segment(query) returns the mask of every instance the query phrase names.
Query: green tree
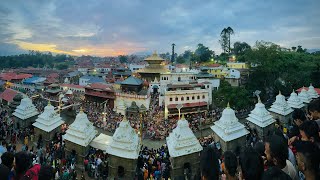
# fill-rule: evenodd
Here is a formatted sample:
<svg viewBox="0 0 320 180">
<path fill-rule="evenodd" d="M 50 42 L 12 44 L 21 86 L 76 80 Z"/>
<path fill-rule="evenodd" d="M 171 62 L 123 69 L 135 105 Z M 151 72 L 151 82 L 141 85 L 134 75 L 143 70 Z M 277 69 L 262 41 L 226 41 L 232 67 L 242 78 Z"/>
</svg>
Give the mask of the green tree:
<svg viewBox="0 0 320 180">
<path fill-rule="evenodd" d="M 246 51 L 251 50 L 251 46 L 245 42 L 236 42 L 235 41 L 233 50 L 234 54 L 238 56 L 239 55 L 243 55 Z"/>
<path fill-rule="evenodd" d="M 296 52 L 301 53 L 306 53 L 307 51 L 307 49 L 303 49 L 301 45 L 299 45 Z"/>
<path fill-rule="evenodd" d="M 230 27 L 227 27 L 222 30 L 220 34 L 221 38 L 221 39 L 220 43 L 225 54 L 227 52 L 230 53 L 231 53 L 231 35 L 234 34 L 234 30 Z"/>
<path fill-rule="evenodd" d="M 182 64 L 186 62 L 186 59 L 181 55 L 179 55 L 176 59 L 177 63 Z"/>
<path fill-rule="evenodd" d="M 205 62 L 210 60 L 212 56 L 213 58 L 214 54 L 214 51 L 211 50 L 207 47 L 200 43 L 201 44 L 198 44 L 196 51 L 195 49 L 195 53 L 199 58 L 200 62 Z"/>
<path fill-rule="evenodd" d="M 127 63 L 128 61 L 128 56 L 124 55 L 119 55 L 121 56 L 118 56 L 120 62 L 123 63 Z"/>
</svg>

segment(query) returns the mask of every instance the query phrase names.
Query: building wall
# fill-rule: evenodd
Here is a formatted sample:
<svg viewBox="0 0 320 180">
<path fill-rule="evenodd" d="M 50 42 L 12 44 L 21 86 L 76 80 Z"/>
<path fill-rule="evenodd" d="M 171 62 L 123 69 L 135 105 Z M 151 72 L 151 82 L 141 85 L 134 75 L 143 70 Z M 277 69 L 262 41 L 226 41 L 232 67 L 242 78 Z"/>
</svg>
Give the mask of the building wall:
<svg viewBox="0 0 320 180">
<path fill-rule="evenodd" d="M 65 91 L 70 90 L 73 92 L 80 92 L 84 93 L 85 92 L 85 88 L 77 88 L 65 86 L 60 86 L 60 89 Z"/>
<path fill-rule="evenodd" d="M 236 62 L 232 63 L 227 63 L 227 67 L 229 68 L 240 69 L 247 69 L 248 68 L 248 64 L 239 62 L 238 63 Z"/>
<path fill-rule="evenodd" d="M 145 64 L 141 65 L 143 64 L 131 64 L 130 63 L 129 68 L 132 72 L 135 72 L 146 67 L 146 65 Z"/>
<path fill-rule="evenodd" d="M 133 101 L 135 101 L 138 107 L 139 105 L 139 107 L 143 104 L 149 111 L 150 99 L 151 101 L 150 95 L 136 95 L 121 93 L 116 93 L 116 98 L 114 107 L 117 108 L 120 101 L 123 100 L 126 106 L 126 107 L 130 107 Z"/>
</svg>

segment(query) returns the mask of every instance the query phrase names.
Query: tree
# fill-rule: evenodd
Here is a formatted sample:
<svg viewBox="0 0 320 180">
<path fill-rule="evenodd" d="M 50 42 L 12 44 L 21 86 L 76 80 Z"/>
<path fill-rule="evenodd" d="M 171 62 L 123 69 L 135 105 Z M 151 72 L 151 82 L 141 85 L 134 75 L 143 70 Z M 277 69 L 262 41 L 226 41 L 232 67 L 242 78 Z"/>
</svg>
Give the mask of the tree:
<svg viewBox="0 0 320 180">
<path fill-rule="evenodd" d="M 228 40 L 229 40 L 228 45 L 228 52 L 231 53 L 231 35 L 234 34 L 234 30 L 230 27 L 227 28 Z"/>
<path fill-rule="evenodd" d="M 227 30 L 228 29 L 224 28 L 221 33 L 220 35 L 221 39 L 220 38 L 219 42 L 221 45 L 222 51 L 223 49 L 223 53 L 226 53 L 228 50 L 228 41 L 229 43 L 228 39 Z"/>
<path fill-rule="evenodd" d="M 301 45 L 299 45 L 296 52 L 301 53 L 306 53 L 307 49 L 303 49 Z"/>
<path fill-rule="evenodd" d="M 186 61 L 182 55 L 180 55 L 176 58 L 176 62 L 180 64 L 186 63 L 184 62 Z"/>
<path fill-rule="evenodd" d="M 127 63 L 128 61 L 128 56 L 124 55 L 119 55 L 121 56 L 118 56 L 120 62 L 123 63 Z"/>
<path fill-rule="evenodd" d="M 295 47 L 291 47 L 292 51 L 296 51 L 297 48 Z"/>
<path fill-rule="evenodd" d="M 200 61 L 203 62 L 209 61 L 211 58 L 212 57 L 214 56 L 214 51 L 211 50 L 207 47 L 200 43 L 201 44 L 198 44 L 196 51 L 195 49 L 195 54 L 198 56 Z"/>
<path fill-rule="evenodd" d="M 234 54 L 238 56 L 239 55 L 243 55 L 246 51 L 251 50 L 251 46 L 245 42 L 236 42 L 235 41 L 233 50 Z"/>
</svg>

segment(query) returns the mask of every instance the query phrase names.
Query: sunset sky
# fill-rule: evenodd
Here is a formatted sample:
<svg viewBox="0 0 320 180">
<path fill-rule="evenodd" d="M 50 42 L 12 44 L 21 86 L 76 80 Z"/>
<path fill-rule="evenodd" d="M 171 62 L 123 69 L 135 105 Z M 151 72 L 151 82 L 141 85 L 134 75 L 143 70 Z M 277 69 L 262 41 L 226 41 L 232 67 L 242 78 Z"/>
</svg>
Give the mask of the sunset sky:
<svg viewBox="0 0 320 180">
<path fill-rule="evenodd" d="M 307 49 L 320 49 L 320 0 L 270 0 L 266 2 L 254 0 L 155 0 L 27 0 L 1 0 L 0 7 L 0 55 L 9 55 L 23 53 L 29 50 L 47 51 L 77 55 L 113 56 L 115 55 L 157 51 L 162 52 L 171 52 L 171 44 L 176 43 L 177 54 L 189 49 L 194 50 L 198 43 L 202 43 L 217 53 L 222 52 L 218 41 L 221 30 L 225 27 L 231 26 L 235 32 L 231 42 L 244 41 L 252 45 L 258 40 L 270 41 L 288 47 L 301 45 Z"/>
</svg>

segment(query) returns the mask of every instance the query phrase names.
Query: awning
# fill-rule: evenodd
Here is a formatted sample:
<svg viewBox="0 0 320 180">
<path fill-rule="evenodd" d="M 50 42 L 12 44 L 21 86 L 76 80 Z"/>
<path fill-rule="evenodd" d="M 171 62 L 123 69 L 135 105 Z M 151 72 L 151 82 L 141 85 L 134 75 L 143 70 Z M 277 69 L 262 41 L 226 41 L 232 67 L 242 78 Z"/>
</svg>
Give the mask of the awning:
<svg viewBox="0 0 320 180">
<path fill-rule="evenodd" d="M 92 141 L 90 144 L 90 146 L 95 147 L 93 148 L 99 149 L 103 151 L 106 151 L 107 146 L 109 146 L 109 144 L 110 144 L 112 140 L 112 136 L 106 135 L 102 133 L 94 139 Z"/>
<path fill-rule="evenodd" d="M 207 102 L 198 102 L 194 103 L 184 103 L 182 108 L 197 107 L 202 106 L 206 106 L 207 104 Z M 169 106 L 168 104 L 168 109 L 172 109 L 177 108 L 175 107 L 179 104 L 170 104 Z"/>
</svg>

